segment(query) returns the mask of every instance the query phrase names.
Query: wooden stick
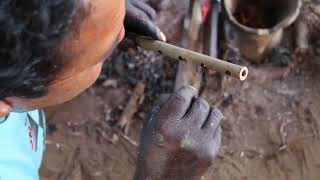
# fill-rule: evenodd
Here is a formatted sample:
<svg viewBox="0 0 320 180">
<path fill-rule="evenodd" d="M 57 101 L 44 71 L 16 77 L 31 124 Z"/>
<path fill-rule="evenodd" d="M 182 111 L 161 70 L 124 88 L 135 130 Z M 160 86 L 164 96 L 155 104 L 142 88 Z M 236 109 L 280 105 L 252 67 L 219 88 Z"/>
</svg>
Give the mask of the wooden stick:
<svg viewBox="0 0 320 180">
<path fill-rule="evenodd" d="M 124 129 L 125 134 L 128 134 L 131 123 L 132 123 L 134 114 L 138 111 L 139 105 L 139 101 L 144 98 L 144 93 L 146 85 L 141 81 L 137 83 L 136 87 L 135 87 L 132 95 L 129 100 L 127 105 L 122 113 L 121 117 L 120 115 L 119 126 Z"/>
<path fill-rule="evenodd" d="M 150 50 L 156 51 L 174 59 L 178 59 L 182 61 L 188 62 L 188 61 L 202 66 L 209 69 L 225 74 L 230 75 L 243 81 L 247 78 L 248 74 L 248 69 L 247 67 L 234 64 L 225 61 L 199 53 L 179 47 L 170 44 L 155 40 L 153 40 L 147 37 L 141 36 L 136 36 L 135 39 L 138 45 L 145 49 Z"/>
<path fill-rule="evenodd" d="M 185 15 L 183 22 L 184 24 L 182 34 L 182 44 L 181 42 L 182 47 L 190 50 L 198 52 L 202 52 L 203 47 L 200 39 L 202 38 L 201 33 L 202 20 L 202 16 L 201 1 L 187 0 L 186 1 L 189 5 L 189 10 L 191 14 Z M 174 88 L 174 92 L 178 90 L 185 86 L 191 86 L 195 88 L 199 93 L 201 87 L 202 81 L 203 69 L 192 62 L 187 63 L 182 61 L 180 61 L 178 66 Z"/>
</svg>

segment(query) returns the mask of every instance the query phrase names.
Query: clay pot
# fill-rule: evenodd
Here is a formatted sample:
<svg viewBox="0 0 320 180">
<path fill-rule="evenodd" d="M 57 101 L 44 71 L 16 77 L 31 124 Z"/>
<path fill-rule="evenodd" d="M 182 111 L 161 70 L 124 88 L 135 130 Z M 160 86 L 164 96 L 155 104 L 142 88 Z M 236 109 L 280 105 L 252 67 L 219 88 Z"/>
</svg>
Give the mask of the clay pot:
<svg viewBox="0 0 320 180">
<path fill-rule="evenodd" d="M 225 27 L 226 38 L 229 44 L 233 47 L 238 48 L 244 57 L 253 62 L 258 62 L 262 59 L 275 47 L 282 41 L 283 30 L 294 22 L 299 15 L 302 4 L 301 0 L 223 0 L 223 10 L 226 16 Z"/>
</svg>

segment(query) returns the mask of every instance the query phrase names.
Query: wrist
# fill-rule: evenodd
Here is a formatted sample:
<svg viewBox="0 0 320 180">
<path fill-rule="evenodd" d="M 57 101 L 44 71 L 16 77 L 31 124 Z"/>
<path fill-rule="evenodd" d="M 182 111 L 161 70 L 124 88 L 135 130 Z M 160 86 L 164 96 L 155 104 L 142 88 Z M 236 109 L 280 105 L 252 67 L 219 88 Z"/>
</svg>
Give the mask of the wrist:
<svg viewBox="0 0 320 180">
<path fill-rule="evenodd" d="M 134 178 L 134 180 L 164 180 L 161 176 L 159 171 L 156 170 L 151 168 L 150 166 L 146 166 L 145 163 L 141 163 L 140 161 L 137 166 Z"/>
<path fill-rule="evenodd" d="M 147 177 L 145 168 L 144 163 L 143 164 L 140 158 L 140 162 L 138 158 L 138 162 L 136 166 L 136 170 L 135 172 L 134 179 L 132 180 L 146 180 L 151 178 Z"/>
<path fill-rule="evenodd" d="M 133 180 L 156 180 L 158 179 L 152 176 L 146 174 L 148 173 L 143 173 L 145 172 L 141 170 L 137 170 L 136 172 Z"/>
</svg>

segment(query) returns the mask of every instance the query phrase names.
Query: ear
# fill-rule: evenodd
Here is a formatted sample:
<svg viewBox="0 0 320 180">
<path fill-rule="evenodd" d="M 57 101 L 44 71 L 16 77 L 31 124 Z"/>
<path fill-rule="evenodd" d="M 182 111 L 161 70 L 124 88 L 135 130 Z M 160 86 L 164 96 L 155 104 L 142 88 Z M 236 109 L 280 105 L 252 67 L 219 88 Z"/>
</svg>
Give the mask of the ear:
<svg viewBox="0 0 320 180">
<path fill-rule="evenodd" d="M 11 112 L 11 106 L 4 101 L 1 101 L 0 99 L 0 117 L 3 117 L 7 115 Z"/>
</svg>

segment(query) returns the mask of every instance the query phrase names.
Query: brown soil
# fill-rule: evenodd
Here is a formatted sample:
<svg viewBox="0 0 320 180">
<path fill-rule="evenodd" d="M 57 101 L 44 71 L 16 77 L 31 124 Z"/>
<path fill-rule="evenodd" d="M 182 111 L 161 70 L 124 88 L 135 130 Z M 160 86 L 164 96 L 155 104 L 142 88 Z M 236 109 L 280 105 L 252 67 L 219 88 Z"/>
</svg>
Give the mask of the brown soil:
<svg viewBox="0 0 320 180">
<path fill-rule="evenodd" d="M 223 130 L 223 145 L 215 163 L 205 176 L 206 180 L 237 180 L 241 179 L 278 180 L 318 180 L 320 176 L 320 143 L 319 139 L 320 131 L 320 66 L 312 63 L 308 59 L 290 68 L 280 68 L 267 64 L 256 66 L 248 65 L 250 70 L 249 79 L 243 83 L 235 79 L 221 76 L 211 73 L 206 73 L 203 95 L 211 104 L 219 107 L 225 116 L 222 126 Z M 137 54 L 130 52 L 116 52 L 116 60 L 127 58 L 136 61 L 137 67 L 133 67 L 128 61 L 121 61 L 115 69 L 115 59 L 106 63 L 104 73 L 97 84 L 72 101 L 60 106 L 47 110 L 47 145 L 41 172 L 41 179 L 46 180 L 129 180 L 133 177 L 140 131 L 142 122 L 146 117 L 157 97 L 163 93 L 168 93 L 172 91 L 176 67 L 176 64 L 164 60 L 156 54 L 139 50 Z M 128 135 L 124 135 L 117 125 L 117 121 L 127 104 L 136 83 L 141 81 L 146 84 L 145 98 L 138 111 L 132 120 Z M 160 12 L 162 15 L 159 21 L 172 23 L 167 30 L 173 32 L 172 26 L 178 26 L 179 20 L 174 22 L 165 20 L 177 16 L 173 9 L 171 12 Z M 170 1 L 162 1 L 161 5 L 170 7 Z M 130 70 L 123 72 L 122 67 Z"/>
</svg>

